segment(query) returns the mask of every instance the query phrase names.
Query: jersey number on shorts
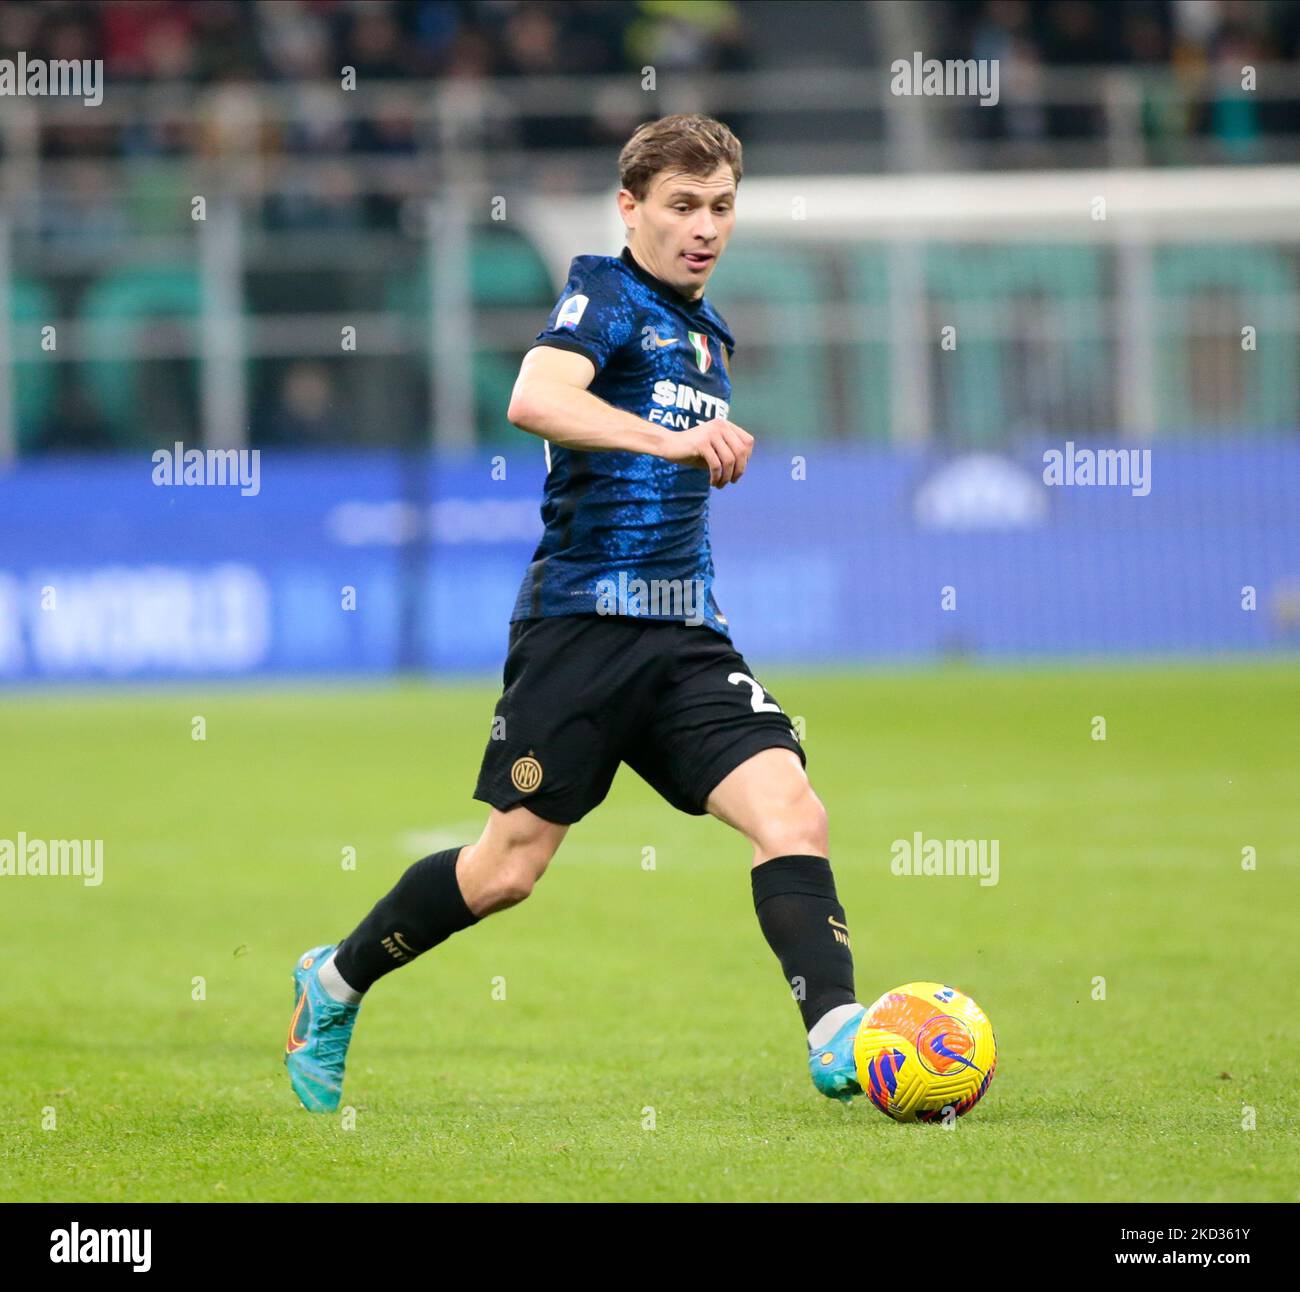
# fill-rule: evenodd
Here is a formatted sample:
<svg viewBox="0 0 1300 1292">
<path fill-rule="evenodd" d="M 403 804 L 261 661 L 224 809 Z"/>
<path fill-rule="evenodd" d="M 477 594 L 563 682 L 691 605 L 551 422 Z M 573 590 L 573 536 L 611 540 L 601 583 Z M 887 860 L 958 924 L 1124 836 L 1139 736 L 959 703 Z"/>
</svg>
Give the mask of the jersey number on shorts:
<svg viewBox="0 0 1300 1292">
<path fill-rule="evenodd" d="M 727 680 L 729 684 L 747 684 L 751 689 L 751 705 L 755 713 L 773 712 L 778 713 L 782 712 L 780 705 L 765 699 L 765 690 L 753 677 L 738 671 L 730 674 Z"/>
</svg>

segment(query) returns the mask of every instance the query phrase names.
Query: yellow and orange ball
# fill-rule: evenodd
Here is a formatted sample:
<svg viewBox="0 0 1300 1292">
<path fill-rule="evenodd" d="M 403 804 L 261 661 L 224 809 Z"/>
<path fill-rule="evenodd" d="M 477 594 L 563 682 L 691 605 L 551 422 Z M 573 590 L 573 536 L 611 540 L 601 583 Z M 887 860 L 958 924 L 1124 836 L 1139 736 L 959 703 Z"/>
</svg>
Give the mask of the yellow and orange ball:
<svg viewBox="0 0 1300 1292">
<path fill-rule="evenodd" d="M 996 1068 L 996 1041 L 990 1020 L 974 1000 L 952 987 L 932 982 L 911 982 L 884 994 L 867 1009 L 855 1041 L 855 1058 L 859 1083 L 872 1104 L 897 1121 L 939 1121 L 968 1112 L 986 1093 Z"/>
</svg>

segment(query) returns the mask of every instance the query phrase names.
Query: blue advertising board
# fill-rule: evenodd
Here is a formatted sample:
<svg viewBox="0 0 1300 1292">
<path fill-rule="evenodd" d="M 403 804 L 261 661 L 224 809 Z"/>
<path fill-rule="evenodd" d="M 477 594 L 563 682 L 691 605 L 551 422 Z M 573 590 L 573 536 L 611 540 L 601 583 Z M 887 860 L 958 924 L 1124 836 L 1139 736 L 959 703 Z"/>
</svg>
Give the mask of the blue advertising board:
<svg viewBox="0 0 1300 1292">
<path fill-rule="evenodd" d="M 1300 444 L 1289 437 L 1155 443 L 1144 460 L 1104 460 L 1088 445 L 1036 445 L 1008 455 L 958 455 L 824 443 L 797 454 L 759 450 L 742 483 L 711 495 L 717 597 L 742 650 L 765 665 L 924 660 L 948 654 L 999 656 L 1288 650 L 1300 646 Z M 0 474 L 0 683 L 293 674 L 380 674 L 406 667 L 442 672 L 498 670 L 505 653 L 508 614 L 540 529 L 541 448 L 529 440 L 517 452 L 448 462 L 380 455 L 261 454 L 255 491 L 238 484 L 161 484 L 151 455 L 25 460 Z M 1052 451 L 1067 458 L 1054 480 L 1044 461 Z"/>
</svg>

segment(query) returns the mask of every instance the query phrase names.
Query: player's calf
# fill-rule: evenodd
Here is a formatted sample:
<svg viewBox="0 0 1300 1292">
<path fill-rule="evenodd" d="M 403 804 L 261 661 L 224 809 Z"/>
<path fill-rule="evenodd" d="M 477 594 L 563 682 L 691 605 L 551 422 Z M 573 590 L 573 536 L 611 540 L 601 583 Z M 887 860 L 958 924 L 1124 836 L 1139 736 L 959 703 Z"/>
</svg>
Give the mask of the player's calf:
<svg viewBox="0 0 1300 1292">
<path fill-rule="evenodd" d="M 325 945 L 301 956 L 295 969 L 295 1009 L 284 1056 L 293 1089 L 308 1111 L 332 1111 L 340 1101 L 346 1056 L 359 1006 L 364 993 L 383 975 L 407 963 L 480 917 L 467 905 L 455 876 L 460 847 L 428 856 L 410 866 L 392 890 L 384 896 L 340 946 Z"/>
<path fill-rule="evenodd" d="M 457 879 L 457 861 L 462 849 L 458 846 L 421 859 L 410 866 L 395 885 L 344 940 L 333 957 L 333 966 L 347 986 L 357 993 L 365 993 L 380 977 L 404 965 L 461 930 L 477 922 L 480 917 L 467 903 Z"/>
<path fill-rule="evenodd" d="M 771 859 L 751 869 L 754 906 L 764 936 L 777 957 L 798 1004 L 808 1036 L 811 1073 L 819 1091 L 842 1099 L 860 1093 L 853 1057 L 853 1038 L 863 1009 L 856 1001 L 853 966 L 846 915 L 838 900 L 829 859 L 813 855 L 792 855 Z"/>
<path fill-rule="evenodd" d="M 824 1095 L 845 1100 L 861 1093 L 852 1045 L 864 1011 L 856 1000 L 852 957 L 846 915 L 838 900 L 828 852 L 826 811 L 809 783 L 800 760 L 787 749 L 767 749 L 746 761 L 720 782 L 709 799 L 708 810 L 744 833 L 755 848 L 751 879 L 755 909 L 763 934 L 777 957 L 798 1004 L 808 1036 L 810 1069 L 815 1085 Z"/>
<path fill-rule="evenodd" d="M 346 1055 L 362 996 L 381 976 L 407 963 L 488 914 L 525 900 L 545 868 L 567 829 L 547 822 L 522 808 L 509 813 L 494 810 L 478 843 L 439 852 L 414 863 L 340 946 L 326 945 L 303 954 L 295 968 L 295 1006 L 284 1056 L 294 1091 L 308 1111 L 332 1111 L 341 1097 Z"/>
<path fill-rule="evenodd" d="M 322 971 L 337 976 L 343 990 L 362 995 L 382 976 L 406 964 L 487 915 L 526 899 L 568 829 L 546 821 L 522 807 L 509 812 L 493 810 L 481 837 L 475 844 L 452 848 L 422 859 L 409 867 L 396 884 L 344 940 Z"/>
</svg>

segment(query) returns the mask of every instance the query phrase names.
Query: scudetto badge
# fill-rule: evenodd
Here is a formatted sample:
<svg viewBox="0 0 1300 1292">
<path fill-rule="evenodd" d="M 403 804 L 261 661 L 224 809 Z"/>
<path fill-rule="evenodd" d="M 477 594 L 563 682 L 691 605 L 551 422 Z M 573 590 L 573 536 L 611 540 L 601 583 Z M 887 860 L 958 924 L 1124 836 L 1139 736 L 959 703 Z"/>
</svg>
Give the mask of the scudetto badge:
<svg viewBox="0 0 1300 1292">
<path fill-rule="evenodd" d="M 523 793 L 530 793 L 538 788 L 542 780 L 543 772 L 540 762 L 530 755 L 518 759 L 511 768 L 511 780 L 516 789 Z"/>
</svg>

